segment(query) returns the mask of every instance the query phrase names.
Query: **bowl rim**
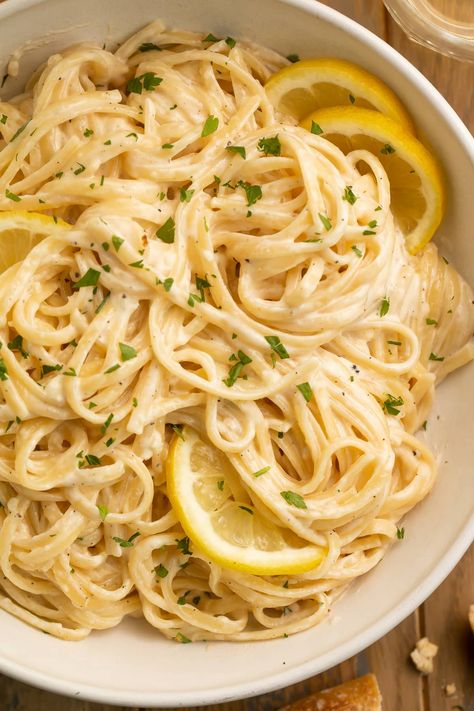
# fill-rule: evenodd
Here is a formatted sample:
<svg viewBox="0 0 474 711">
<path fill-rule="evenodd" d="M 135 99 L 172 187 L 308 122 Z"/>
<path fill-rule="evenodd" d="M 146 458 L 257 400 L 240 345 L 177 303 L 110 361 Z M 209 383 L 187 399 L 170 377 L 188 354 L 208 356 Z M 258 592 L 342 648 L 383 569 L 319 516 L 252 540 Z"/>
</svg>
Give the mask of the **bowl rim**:
<svg viewBox="0 0 474 711">
<path fill-rule="evenodd" d="M 157 708 L 196 706 L 226 702 L 261 695 L 297 683 L 334 666 L 355 655 L 385 635 L 407 617 L 432 594 L 457 564 L 474 539 L 474 511 L 451 547 L 447 549 L 431 572 L 418 587 L 404 598 L 397 606 L 366 630 L 316 660 L 312 659 L 296 667 L 268 675 L 264 679 L 229 686 L 224 689 L 214 688 L 207 690 L 180 692 L 180 698 L 176 699 L 176 692 L 153 692 L 114 690 L 66 680 L 22 666 L 16 662 L 0 657 L 0 672 L 17 680 L 54 693 L 99 703 Z M 275 0 L 278 4 L 297 8 L 310 15 L 324 20 L 368 45 L 372 51 L 404 75 L 417 91 L 427 97 L 454 133 L 474 163 L 474 138 L 461 119 L 443 96 L 415 66 L 395 49 L 367 28 L 332 8 L 322 4 L 317 0 Z M 0 6 L 0 21 L 36 5 L 45 4 L 50 0 L 5 0 Z"/>
</svg>

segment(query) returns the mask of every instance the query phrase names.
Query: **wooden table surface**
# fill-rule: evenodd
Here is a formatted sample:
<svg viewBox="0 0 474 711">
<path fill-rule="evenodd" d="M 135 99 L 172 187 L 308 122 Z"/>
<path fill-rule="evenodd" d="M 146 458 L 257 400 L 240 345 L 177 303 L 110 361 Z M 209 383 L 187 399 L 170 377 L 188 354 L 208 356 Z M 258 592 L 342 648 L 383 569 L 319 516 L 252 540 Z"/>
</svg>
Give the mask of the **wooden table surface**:
<svg viewBox="0 0 474 711">
<path fill-rule="evenodd" d="M 204 711 L 273 711 L 314 691 L 337 684 L 370 671 L 376 673 L 384 699 L 384 711 L 474 711 L 474 639 L 467 621 L 467 614 L 470 603 L 474 603 L 474 548 L 471 549 L 447 579 L 419 609 L 379 641 L 353 658 L 322 674 L 283 690 L 246 700 L 220 705 L 204 707 Z M 409 41 L 384 8 L 382 0 L 322 0 L 328 5 L 355 19 L 383 38 L 404 55 L 441 91 L 472 132 L 474 132 L 474 66 L 443 57 Z M 36 689 L 0 675 L 0 711 L 114 711 L 116 707 L 69 699 Z M 422 678 L 407 659 L 418 638 L 425 635 L 440 646 L 433 674 Z M 448 683 L 455 683 L 457 690 L 456 696 L 446 697 L 443 687 Z M 460 0 L 443 0 L 446 7 L 453 5 Z"/>
</svg>

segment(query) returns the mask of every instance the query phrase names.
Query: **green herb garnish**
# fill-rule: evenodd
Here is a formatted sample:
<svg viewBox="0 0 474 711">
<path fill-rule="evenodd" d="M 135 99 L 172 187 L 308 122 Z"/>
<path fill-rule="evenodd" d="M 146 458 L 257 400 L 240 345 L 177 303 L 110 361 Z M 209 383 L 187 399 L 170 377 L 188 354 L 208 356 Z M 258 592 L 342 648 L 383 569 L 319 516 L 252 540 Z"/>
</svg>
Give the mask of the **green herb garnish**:
<svg viewBox="0 0 474 711">
<path fill-rule="evenodd" d="M 24 359 L 28 358 L 29 354 L 23 347 L 23 337 L 20 335 L 16 335 L 7 345 L 8 349 L 12 351 L 18 351 Z"/>
<path fill-rule="evenodd" d="M 127 344 L 119 342 L 119 346 L 121 357 L 122 362 L 124 362 L 137 357 L 137 351 L 131 346 Z"/>
<path fill-rule="evenodd" d="M 257 145 L 258 150 L 264 153 L 265 156 L 269 155 L 280 156 L 281 152 L 281 144 L 277 134 L 276 136 L 272 137 L 264 138 L 260 139 Z"/>
<path fill-rule="evenodd" d="M 388 312 L 390 307 L 390 300 L 388 297 L 384 297 L 380 303 L 379 312 L 380 317 L 381 317 L 385 316 Z"/>
<path fill-rule="evenodd" d="M 201 137 L 206 137 L 216 131 L 219 124 L 219 120 L 217 116 L 209 115 L 205 122 L 201 133 Z"/>
<path fill-rule="evenodd" d="M 142 43 L 138 49 L 138 51 L 142 52 L 142 53 L 151 51 L 155 50 L 157 51 L 161 51 L 161 48 L 157 45 L 153 43 L 149 42 L 144 42 L 146 43 Z"/>
<path fill-rule="evenodd" d="M 98 282 L 100 277 L 100 272 L 97 270 L 90 267 L 80 280 L 73 284 L 73 289 L 77 290 L 83 287 L 96 286 Z"/>
<path fill-rule="evenodd" d="M 383 404 L 383 409 L 387 414 L 396 416 L 401 412 L 398 408 L 404 404 L 402 397 L 395 398 L 394 396 L 389 394 Z"/>
<path fill-rule="evenodd" d="M 307 509 L 306 503 L 304 499 L 300 494 L 290 491 L 283 491 L 279 493 L 287 503 L 300 509 Z"/>
<path fill-rule="evenodd" d="M 301 393 L 306 401 L 308 402 L 312 399 L 313 393 L 312 389 L 309 383 L 305 382 L 296 386 L 297 388 Z"/>
<path fill-rule="evenodd" d="M 285 347 L 281 342 L 279 337 L 275 336 L 265 336 L 264 338 L 270 346 L 273 351 L 278 354 L 281 359 L 286 359 L 290 357 L 288 352 Z"/>
<path fill-rule="evenodd" d="M 348 203 L 352 205 L 356 202 L 358 198 L 353 192 L 351 186 L 347 186 L 344 191 L 343 198 L 343 200 L 347 201 Z"/>
<path fill-rule="evenodd" d="M 42 378 L 46 375 L 52 372 L 57 371 L 61 371 L 63 367 L 64 366 L 59 364 L 53 365 L 48 365 L 46 364 L 41 367 L 40 376 L 40 378 Z"/>
<path fill-rule="evenodd" d="M 253 473 L 253 475 L 256 479 L 257 478 L 266 473 L 272 468 L 268 465 L 269 466 L 264 467 L 257 471 Z"/>
<path fill-rule="evenodd" d="M 231 354 L 230 360 L 236 361 L 234 365 L 230 368 L 229 373 L 227 378 L 222 380 L 228 388 L 232 387 L 235 383 L 240 375 L 242 370 L 244 366 L 252 362 L 252 359 L 242 351 L 238 350 L 237 354 Z"/>
<path fill-rule="evenodd" d="M 246 159 L 246 151 L 245 147 L 236 145 L 230 145 L 226 147 L 227 152 L 236 153 L 240 155 L 243 159 Z"/>
<path fill-rule="evenodd" d="M 138 530 L 137 532 L 133 534 L 128 538 L 130 539 L 125 540 L 115 535 L 112 539 L 120 545 L 120 547 L 125 548 L 132 547 L 133 545 L 133 541 L 142 534 Z"/>
<path fill-rule="evenodd" d="M 173 218 L 169 217 L 166 221 L 156 232 L 156 237 L 162 241 L 168 244 L 174 243 L 175 233 L 175 222 Z"/>
<path fill-rule="evenodd" d="M 157 577 L 161 578 L 165 578 L 168 574 L 168 569 L 161 563 L 153 569 Z"/>
<path fill-rule="evenodd" d="M 196 190 L 190 189 L 186 189 L 183 187 L 181 187 L 179 192 L 180 198 L 180 202 L 190 202 L 191 199 L 195 191 Z"/>
</svg>

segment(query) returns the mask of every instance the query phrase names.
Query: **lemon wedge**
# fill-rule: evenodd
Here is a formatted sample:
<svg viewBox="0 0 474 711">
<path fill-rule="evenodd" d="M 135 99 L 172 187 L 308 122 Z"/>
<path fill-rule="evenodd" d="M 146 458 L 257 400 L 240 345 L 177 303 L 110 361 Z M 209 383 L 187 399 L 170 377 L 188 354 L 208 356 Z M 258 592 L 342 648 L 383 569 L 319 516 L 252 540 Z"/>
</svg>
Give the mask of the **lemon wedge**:
<svg viewBox="0 0 474 711">
<path fill-rule="evenodd" d="M 282 113 L 288 114 L 300 121 L 311 112 L 321 108 L 336 106 L 355 106 L 379 111 L 397 121 L 408 131 L 414 132 L 413 124 L 409 115 L 397 96 L 386 84 L 366 70 L 348 61 L 331 58 L 319 58 L 300 61 L 284 68 L 272 75 L 265 86 L 266 93 L 273 106 Z"/>
<path fill-rule="evenodd" d="M 223 567 L 259 575 L 293 574 L 306 572 L 319 565 L 326 551 L 301 539 L 292 532 L 276 525 L 260 513 L 252 504 L 234 469 L 224 454 L 202 439 L 195 430 L 185 426 L 182 433 L 174 435 L 166 465 L 168 495 L 174 510 L 186 534 L 195 545 L 212 560 Z"/>
<path fill-rule="evenodd" d="M 305 118 L 300 125 L 309 130 L 317 126 L 317 132 L 336 145 L 345 153 L 361 149 L 369 151 L 379 158 L 389 178 L 391 193 L 391 209 L 405 237 L 407 247 L 412 254 L 418 252 L 432 237 L 440 223 L 443 216 L 445 200 L 444 182 L 441 170 L 436 160 L 424 145 L 399 124 L 378 112 L 368 109 L 352 107 L 334 107 L 319 110 Z M 368 170 L 362 163 L 360 171 Z"/>
<path fill-rule="evenodd" d="M 0 213 L 0 274 L 14 264 L 24 259 L 34 246 L 44 238 L 58 230 L 71 227 L 63 221 L 44 214 L 24 211 L 6 211 Z"/>
</svg>

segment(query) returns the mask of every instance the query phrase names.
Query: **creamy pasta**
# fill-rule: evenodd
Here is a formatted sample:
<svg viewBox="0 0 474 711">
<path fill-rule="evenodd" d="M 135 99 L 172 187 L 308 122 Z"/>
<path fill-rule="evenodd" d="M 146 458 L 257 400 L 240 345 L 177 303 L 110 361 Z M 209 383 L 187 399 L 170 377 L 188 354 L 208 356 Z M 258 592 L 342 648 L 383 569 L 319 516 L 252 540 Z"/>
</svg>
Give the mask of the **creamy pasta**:
<svg viewBox="0 0 474 711">
<path fill-rule="evenodd" d="M 374 567 L 400 533 L 399 519 L 428 494 L 437 475 L 434 455 L 415 434 L 427 420 L 437 382 L 474 355 L 468 341 L 474 325 L 471 290 L 431 243 L 417 257 L 407 254 L 402 229 L 391 214 L 389 180 L 378 158 L 365 150 L 344 154 L 334 145 L 273 111 L 262 84 L 288 60 L 249 42 L 219 39 L 167 28 L 155 21 L 112 52 L 86 43 L 55 55 L 32 77 L 23 94 L 0 104 L 0 176 L 0 211 L 16 209 L 52 214 L 70 224 L 38 243 L 24 259 L 0 276 L 0 607 L 35 627 L 69 641 L 118 624 L 125 615 L 143 615 L 149 623 L 176 641 L 269 639 L 306 629 L 321 620 L 350 582 Z M 264 576 L 231 570 L 210 560 L 187 538 L 167 497 L 165 465 L 172 435 L 182 424 L 194 428 L 236 470 L 244 496 L 264 517 L 327 551 L 318 567 L 302 574 Z M 305 508 L 287 505 L 280 492 L 291 491 L 304 499 Z M 265 476 L 252 476 L 268 464 Z"/>
</svg>

